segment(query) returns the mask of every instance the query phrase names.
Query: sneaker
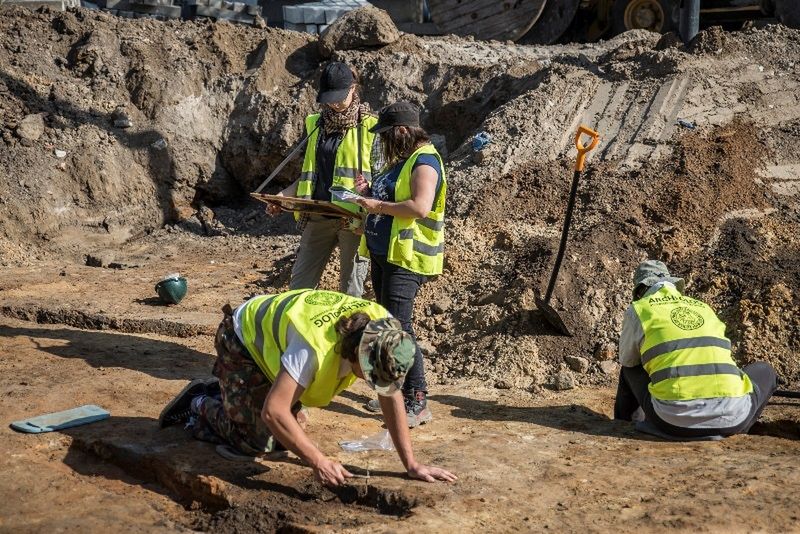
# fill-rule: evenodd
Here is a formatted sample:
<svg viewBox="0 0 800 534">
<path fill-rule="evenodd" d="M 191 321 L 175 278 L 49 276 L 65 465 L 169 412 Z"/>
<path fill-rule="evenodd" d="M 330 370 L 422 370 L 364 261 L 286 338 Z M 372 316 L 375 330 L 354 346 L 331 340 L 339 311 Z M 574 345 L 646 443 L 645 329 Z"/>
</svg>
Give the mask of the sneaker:
<svg viewBox="0 0 800 534">
<path fill-rule="evenodd" d="M 220 398 L 221 394 L 221 387 L 219 381 L 217 377 L 212 377 L 204 380 L 205 390 L 204 394 L 210 397 L 215 398 Z"/>
<path fill-rule="evenodd" d="M 409 428 L 415 428 L 415 427 L 426 423 L 432 420 L 432 411 L 427 407 L 426 392 L 422 391 L 415 391 L 413 396 L 404 396 L 408 423 Z"/>
<path fill-rule="evenodd" d="M 205 394 L 207 385 L 207 379 L 194 379 L 163 409 L 159 417 L 159 427 L 164 428 L 168 426 L 185 422 L 189 419 L 192 414 L 191 409 L 191 402 L 193 398 L 199 395 Z"/>
<path fill-rule="evenodd" d="M 365 410 L 374 413 L 383 413 L 378 399 L 373 399 L 363 405 Z"/>
</svg>

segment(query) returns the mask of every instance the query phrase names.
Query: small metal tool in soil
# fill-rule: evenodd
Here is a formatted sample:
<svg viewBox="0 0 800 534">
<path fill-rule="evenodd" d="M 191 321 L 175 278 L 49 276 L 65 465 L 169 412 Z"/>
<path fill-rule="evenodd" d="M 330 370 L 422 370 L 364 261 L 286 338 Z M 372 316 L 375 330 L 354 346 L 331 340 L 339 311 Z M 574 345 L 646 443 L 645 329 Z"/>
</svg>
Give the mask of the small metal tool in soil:
<svg viewBox="0 0 800 534">
<path fill-rule="evenodd" d="M 575 135 L 575 143 L 577 150 L 577 159 L 563 225 L 559 247 L 544 299 L 540 298 L 538 291 L 535 297 L 535 303 L 547 322 L 560 333 L 567 336 L 572 335 L 560 316 L 550 305 L 550 301 L 566 247 L 568 239 L 568 234 L 576 198 L 579 181 L 584 167 L 587 154 L 599 144 L 599 134 L 585 125 L 581 125 Z M 581 139 L 583 135 L 588 135 L 591 139 L 588 145 L 584 145 Z"/>
</svg>

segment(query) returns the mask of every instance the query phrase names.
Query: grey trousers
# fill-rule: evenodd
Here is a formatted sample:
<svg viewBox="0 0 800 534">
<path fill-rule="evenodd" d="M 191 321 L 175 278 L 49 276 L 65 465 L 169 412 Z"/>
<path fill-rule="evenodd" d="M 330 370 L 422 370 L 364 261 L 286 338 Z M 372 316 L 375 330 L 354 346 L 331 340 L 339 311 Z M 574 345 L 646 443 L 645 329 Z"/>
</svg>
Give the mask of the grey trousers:
<svg viewBox="0 0 800 534">
<path fill-rule="evenodd" d="M 345 227 L 341 219 L 328 219 L 318 216 L 311 216 L 303 232 L 291 276 L 290 289 L 316 288 L 332 253 L 335 247 L 339 246 L 341 258 L 339 280 L 339 291 L 355 297 L 362 297 L 364 290 L 364 282 L 368 272 L 368 260 L 358 256 L 359 237 Z"/>
</svg>

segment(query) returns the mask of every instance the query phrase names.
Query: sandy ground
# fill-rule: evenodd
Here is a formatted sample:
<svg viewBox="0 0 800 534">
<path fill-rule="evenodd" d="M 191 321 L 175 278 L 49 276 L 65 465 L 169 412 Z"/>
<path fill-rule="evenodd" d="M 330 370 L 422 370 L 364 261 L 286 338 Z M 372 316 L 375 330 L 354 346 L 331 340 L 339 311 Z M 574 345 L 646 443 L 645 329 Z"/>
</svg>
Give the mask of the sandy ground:
<svg viewBox="0 0 800 534">
<path fill-rule="evenodd" d="M 208 375 L 214 357 L 210 331 L 219 319 L 218 304 L 253 284 L 258 275 L 232 255 L 227 264 L 213 263 L 186 246 L 183 260 L 169 266 L 188 274 L 194 290 L 177 308 L 153 305 L 151 283 L 164 264 L 117 270 L 54 264 L 0 274 L 4 315 L 0 320 L 0 411 L 5 422 L 84 404 L 97 404 L 112 412 L 110 420 L 55 433 L 24 436 L 4 427 L 0 456 L 2 464 L 0 530 L 5 532 L 80 531 L 154 532 L 193 529 L 220 532 L 414 531 L 421 530 L 651 531 L 782 532 L 797 530 L 799 496 L 789 489 L 800 485 L 800 404 L 780 403 L 769 407 L 753 435 L 732 437 L 722 442 L 668 443 L 635 432 L 630 424 L 610 421 L 614 390 L 606 388 L 532 394 L 519 390 L 498 390 L 478 382 L 431 386 L 434 422 L 412 432 L 418 458 L 452 469 L 461 479 L 452 485 L 408 481 L 394 452 L 344 453 L 336 440 L 372 435 L 381 429 L 380 419 L 359 407 L 370 397 L 363 383 L 338 398 L 325 410 L 312 410 L 309 430 L 312 438 L 326 453 L 370 477 L 355 479 L 345 488 L 331 491 L 316 484 L 309 469 L 292 460 L 239 463 L 220 458 L 210 444 L 193 441 L 180 427 L 158 430 L 156 419 L 163 405 L 192 377 Z M 12 318 L 27 312 L 44 323 Z M 62 322 L 99 328 L 88 330 L 67 326 Z M 226 269 L 234 275 L 222 279 L 217 269 Z"/>
<path fill-rule="evenodd" d="M 412 432 L 419 458 L 450 468 L 461 477 L 455 485 L 433 485 L 407 480 L 394 453 L 344 454 L 336 440 L 375 434 L 381 419 L 360 409 L 368 392 L 360 386 L 313 414 L 309 433 L 324 451 L 368 476 L 335 491 L 322 488 L 296 460 L 233 463 L 177 428 L 158 431 L 155 419 L 163 406 L 190 378 L 208 375 L 212 362 L 212 338 L 223 304 L 286 288 L 299 237 L 288 217 L 269 219 L 247 196 L 299 138 L 303 116 L 314 111 L 315 83 L 324 63 L 314 38 L 300 33 L 217 24 L 126 20 L 84 9 L 61 13 L 0 7 L 0 411 L 4 422 L 90 403 L 110 410 L 110 420 L 39 437 L 0 429 L 0 532 L 142 532 L 196 530 L 217 532 L 420 531 L 640 531 L 787 532 L 797 530 L 799 405 L 774 403 L 750 436 L 687 444 L 657 441 L 610 420 L 616 376 L 615 341 L 630 293 L 630 273 L 646 257 L 659 257 L 687 279 L 690 293 L 714 306 L 726 323 L 738 363 L 768 358 L 787 388 L 800 385 L 800 247 L 800 158 L 795 146 L 800 127 L 800 32 L 774 25 L 730 33 L 711 27 L 687 45 L 640 30 L 597 44 L 531 47 L 448 37 L 402 36 L 386 47 L 343 47 L 333 55 L 360 70 L 364 99 L 376 108 L 401 98 L 420 105 L 424 124 L 445 156 L 448 180 L 447 249 L 443 276 L 423 287 L 416 303 L 415 329 L 425 351 L 435 421 Z M 581 182 L 569 246 L 552 301 L 576 336 L 555 336 L 533 306 L 534 291 L 545 286 L 558 240 L 573 162 L 572 134 L 579 123 L 591 124 L 604 136 Z M 173 271 L 189 278 L 189 296 L 177 307 L 159 305 L 152 286 Z M 493 136 L 493 143 L 474 153 L 470 139 L 482 130 Z M 300 166 L 295 161 L 270 188 L 292 180 Z M 335 257 L 321 285 L 336 288 Z M 577 388 L 556 393 L 557 382 Z"/>
</svg>

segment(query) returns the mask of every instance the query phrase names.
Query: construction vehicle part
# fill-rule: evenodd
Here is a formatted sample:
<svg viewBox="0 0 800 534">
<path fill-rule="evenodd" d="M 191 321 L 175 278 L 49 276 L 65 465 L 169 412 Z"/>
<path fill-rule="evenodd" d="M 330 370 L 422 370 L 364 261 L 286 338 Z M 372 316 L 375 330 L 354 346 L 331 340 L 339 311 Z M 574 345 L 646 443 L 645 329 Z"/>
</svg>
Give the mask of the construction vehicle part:
<svg viewBox="0 0 800 534">
<path fill-rule="evenodd" d="M 687 43 L 693 39 L 697 34 L 699 30 L 700 6 L 700 0 L 686 0 L 680 9 L 680 36 L 684 43 Z"/>
<path fill-rule="evenodd" d="M 527 32 L 535 23 L 545 7 L 546 0 L 429 0 L 428 4 L 432 21 L 442 33 L 469 36 L 485 40 L 517 40 Z"/>
<path fill-rule="evenodd" d="M 796 0 L 775 0 L 775 5 L 774 12 L 778 21 L 787 26 L 795 28 L 800 28 L 800 3 Z"/>
<path fill-rule="evenodd" d="M 518 42 L 522 44 L 550 44 L 556 42 L 567 30 L 571 26 L 580 4 L 580 0 L 548 0 L 541 14 L 538 19 L 530 29 Z"/>
<path fill-rule="evenodd" d="M 615 0 L 611 13 L 612 25 L 615 34 L 634 29 L 644 29 L 660 33 L 672 31 L 677 28 L 679 2 L 675 0 Z"/>
</svg>

